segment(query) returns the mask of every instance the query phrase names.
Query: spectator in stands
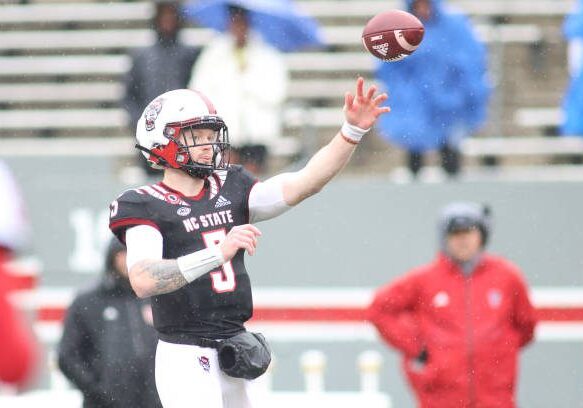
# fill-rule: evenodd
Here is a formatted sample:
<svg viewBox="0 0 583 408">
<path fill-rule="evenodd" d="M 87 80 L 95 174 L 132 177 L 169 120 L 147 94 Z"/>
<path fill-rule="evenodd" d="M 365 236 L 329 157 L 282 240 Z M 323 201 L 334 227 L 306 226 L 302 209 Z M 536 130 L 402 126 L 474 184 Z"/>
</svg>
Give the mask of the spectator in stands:
<svg viewBox="0 0 583 408">
<path fill-rule="evenodd" d="M 568 42 L 568 62 L 570 77 L 570 83 L 564 98 L 563 103 L 564 120 L 561 129 L 561 133 L 565 135 L 576 135 L 583 136 L 583 0 L 578 0 L 578 6 L 574 12 L 567 16 L 563 28 L 564 34 Z"/>
<path fill-rule="evenodd" d="M 442 167 L 448 175 L 454 176 L 459 173 L 461 165 L 459 146 L 462 139 L 472 133 L 484 122 L 490 88 L 486 74 L 486 51 L 484 45 L 477 39 L 467 18 L 444 7 L 441 0 L 406 0 L 407 9 L 419 18 L 425 26 L 424 40 L 414 54 L 396 63 L 380 63 L 376 72 L 376 78 L 390 90 L 391 98 L 399 102 L 392 107 L 393 114 L 381 118 L 376 127 L 382 137 L 408 151 L 408 168 L 415 177 L 423 166 L 424 155 L 427 151 L 439 149 Z"/>
<path fill-rule="evenodd" d="M 38 354 L 37 345 L 30 329 L 8 298 L 12 288 L 9 264 L 16 252 L 21 249 L 25 242 L 27 227 L 23 201 L 15 180 L 5 163 L 0 162 L 0 190 L 3 197 L 0 201 L 0 383 L 6 383 L 19 389 L 26 385 L 32 378 L 36 366 Z"/>
<path fill-rule="evenodd" d="M 229 31 L 216 37 L 203 51 L 194 68 L 190 88 L 201 90 L 213 101 L 219 113 L 229 125 L 229 133 L 230 141 L 234 149 L 231 161 L 241 163 L 252 173 L 260 175 L 265 169 L 269 148 L 279 141 L 282 131 L 282 106 L 287 96 L 288 73 L 283 57 L 278 50 L 267 44 L 255 33 L 251 31 L 247 9 L 232 5 L 229 9 L 231 23 Z"/>
<path fill-rule="evenodd" d="M 130 127 L 133 133 L 140 116 L 149 102 L 159 95 L 171 90 L 186 88 L 189 82 L 192 68 L 200 52 L 199 48 L 185 46 L 178 37 L 184 24 L 179 2 L 158 0 L 155 5 L 156 9 L 153 24 L 158 39 L 154 45 L 135 51 L 131 57 L 131 68 L 125 78 L 125 95 L 123 104 L 129 115 Z M 147 166 L 143 166 L 149 172 L 157 172 Z M 140 158 L 139 162 L 144 163 Z"/>
<path fill-rule="evenodd" d="M 84 408 L 161 407 L 154 380 L 154 360 L 157 337 L 152 326 L 150 305 L 137 298 L 130 286 L 126 264 L 126 249 L 116 238 L 112 238 L 107 250 L 104 275 L 102 280 L 93 288 L 76 296 L 67 312 L 62 338 L 59 345 L 59 366 L 67 378 L 82 392 L 84 399 Z"/>
<path fill-rule="evenodd" d="M 505 259 L 484 252 L 491 231 L 489 209 L 474 203 L 452 203 L 443 210 L 438 226 L 441 251 L 433 262 L 414 269 L 406 275 L 379 289 L 368 309 L 368 318 L 376 327 L 382 338 L 403 354 L 403 369 L 417 397 L 421 408 L 440 407 L 515 407 L 515 382 L 518 369 L 518 351 L 532 340 L 536 321 L 534 309 L 529 300 L 526 285 L 517 267 Z"/>
</svg>

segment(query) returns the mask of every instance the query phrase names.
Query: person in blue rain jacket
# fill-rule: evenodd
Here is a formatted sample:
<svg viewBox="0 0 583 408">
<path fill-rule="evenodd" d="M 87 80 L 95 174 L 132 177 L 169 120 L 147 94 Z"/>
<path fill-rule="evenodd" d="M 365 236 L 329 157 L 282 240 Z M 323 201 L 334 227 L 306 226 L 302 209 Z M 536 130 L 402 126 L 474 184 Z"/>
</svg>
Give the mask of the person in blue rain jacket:
<svg viewBox="0 0 583 408">
<path fill-rule="evenodd" d="M 425 26 L 424 40 L 414 54 L 401 61 L 380 63 L 376 72 L 377 80 L 389 89 L 391 99 L 399 102 L 392 105 L 393 114 L 380 118 L 377 128 L 382 138 L 408 152 L 408 166 L 414 176 L 423 166 L 424 153 L 433 150 L 440 150 L 443 169 L 452 176 L 459 172 L 461 163 L 459 149 L 460 140 L 473 133 L 485 120 L 490 87 L 487 76 L 487 66 L 486 49 L 476 36 L 469 20 L 463 15 L 447 9 L 440 0 L 406 0 L 407 10 L 418 17 Z"/>
<path fill-rule="evenodd" d="M 570 80 L 563 102 L 563 122 L 561 128 L 562 135 L 574 135 L 583 136 L 583 70 L 581 69 L 583 65 L 583 0 L 579 0 L 574 11 L 566 17 L 563 27 L 564 36 L 568 42 L 568 53 Z"/>
</svg>

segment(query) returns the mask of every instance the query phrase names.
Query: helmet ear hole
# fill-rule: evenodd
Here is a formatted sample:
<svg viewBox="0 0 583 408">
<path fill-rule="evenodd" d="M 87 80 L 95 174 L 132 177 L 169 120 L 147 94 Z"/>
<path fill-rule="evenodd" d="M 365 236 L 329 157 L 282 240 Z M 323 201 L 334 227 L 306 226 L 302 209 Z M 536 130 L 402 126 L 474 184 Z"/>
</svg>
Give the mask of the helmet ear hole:
<svg viewBox="0 0 583 408">
<path fill-rule="evenodd" d="M 166 126 L 164 129 L 163 133 L 165 137 L 169 138 L 173 138 L 176 134 L 176 132 L 175 128 Z"/>
</svg>

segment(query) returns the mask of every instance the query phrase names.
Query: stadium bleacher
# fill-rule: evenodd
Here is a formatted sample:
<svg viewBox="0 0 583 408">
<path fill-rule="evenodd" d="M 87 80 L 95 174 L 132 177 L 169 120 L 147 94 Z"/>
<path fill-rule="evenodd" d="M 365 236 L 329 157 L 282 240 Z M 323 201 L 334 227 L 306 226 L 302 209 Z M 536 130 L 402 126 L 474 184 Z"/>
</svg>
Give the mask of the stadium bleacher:
<svg viewBox="0 0 583 408">
<path fill-rule="evenodd" d="M 95 22 L 99 21 L 108 22 L 144 22 L 148 20 L 154 11 L 152 5 L 146 2 L 101 2 L 93 0 L 33 0 L 31 1 L 13 1 L 20 4 L 10 4 L 3 6 L 3 12 L 0 18 L 0 23 L 12 23 L 16 24 L 40 22 L 49 23 L 76 22 Z M 549 16 L 562 17 L 572 9 L 572 2 L 568 0 L 538 0 L 534 2 L 526 0 L 507 1 L 499 0 L 453 0 L 449 3 L 473 16 L 488 17 L 516 17 Z M 368 19 L 373 15 L 390 8 L 399 8 L 402 3 L 397 0 L 342 0 L 342 7 L 338 8 L 338 3 L 330 0 L 301 0 L 296 2 L 302 10 L 320 20 L 344 18 L 355 19 Z"/>
<path fill-rule="evenodd" d="M 121 78 L 129 68 L 128 50 L 151 44 L 155 37 L 148 25 L 154 8 L 148 2 L 41 0 L 30 0 L 0 6 L 0 89 L 0 137 L 68 136 L 91 137 L 95 136 L 124 137 L 131 133 L 127 128 L 127 116 L 118 103 L 123 91 Z M 560 118 L 557 108 L 566 80 L 565 64 L 553 63 L 566 57 L 559 30 L 562 19 L 573 4 L 568 0 L 509 1 L 496 0 L 459 0 L 449 2 L 475 19 L 477 31 L 491 49 L 492 73 L 497 89 L 489 124 L 480 136 L 496 138 L 496 142 L 474 138 L 463 150 L 468 156 L 515 155 L 519 145 L 504 142 L 509 136 L 541 136 Z M 321 21 L 329 49 L 289 54 L 286 58 L 292 74 L 290 93 L 290 112 L 285 113 L 286 133 L 296 137 L 307 126 L 312 126 L 313 134 L 329 137 L 330 132 L 341 120 L 340 106 L 343 92 L 358 73 L 370 79 L 375 61 L 362 51 L 360 36 L 362 25 L 375 13 L 400 5 L 399 1 L 363 0 L 342 0 L 342 7 L 332 0 L 298 0 L 301 8 Z M 547 140 L 541 137 L 535 137 L 523 145 L 537 145 L 530 151 L 545 152 L 569 151 L 575 144 Z M 203 45 L 213 34 L 210 30 L 192 27 L 183 31 L 184 41 L 193 45 Z M 302 145 L 290 141 L 289 147 L 281 149 L 282 154 L 292 153 Z"/>
</svg>

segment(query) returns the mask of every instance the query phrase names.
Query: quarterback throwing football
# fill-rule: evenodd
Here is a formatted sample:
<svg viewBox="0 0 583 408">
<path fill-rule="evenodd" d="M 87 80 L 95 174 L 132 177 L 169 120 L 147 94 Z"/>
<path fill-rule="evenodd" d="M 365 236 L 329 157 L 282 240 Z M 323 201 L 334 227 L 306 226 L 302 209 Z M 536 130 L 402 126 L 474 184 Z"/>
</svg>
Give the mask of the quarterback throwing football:
<svg viewBox="0 0 583 408">
<path fill-rule="evenodd" d="M 253 224 L 279 215 L 322 189 L 345 165 L 361 139 L 379 116 L 391 109 L 381 106 L 387 98 L 386 94 L 377 95 L 375 85 L 365 91 L 363 78 L 356 82 L 356 95 L 346 92 L 344 110 L 345 122 L 335 137 L 314 155 L 303 169 L 293 173 L 283 173 L 260 183 L 240 166 L 229 165 L 229 144 L 227 127 L 207 97 L 196 91 L 183 89 L 163 93 L 147 106 L 137 125 L 137 145 L 151 166 L 164 169 L 162 182 L 125 191 L 110 206 L 110 228 L 127 246 L 127 261 L 131 284 L 138 297 L 151 297 L 155 327 L 159 334 L 156 362 L 156 385 L 164 407 L 192 407 L 202 403 L 207 408 L 245 408 L 253 406 L 248 391 L 249 381 L 264 372 L 269 362 L 269 349 L 261 335 L 246 332 L 244 324 L 253 314 L 250 282 L 244 263 L 244 252 L 255 253 L 260 232 Z"/>
</svg>

